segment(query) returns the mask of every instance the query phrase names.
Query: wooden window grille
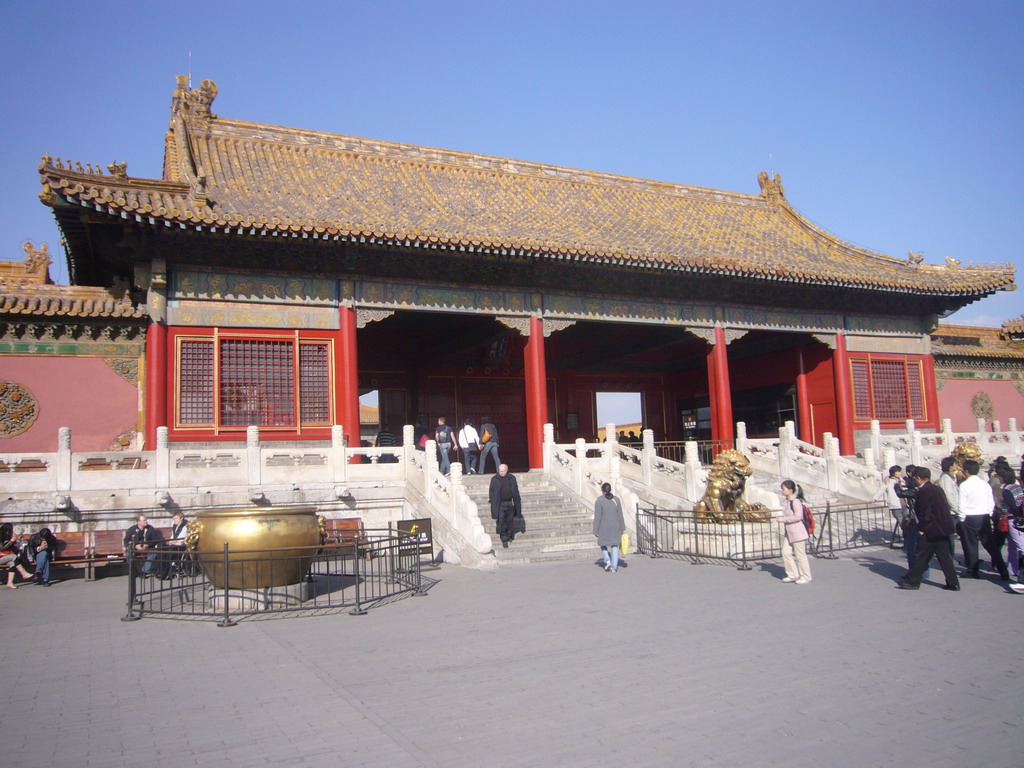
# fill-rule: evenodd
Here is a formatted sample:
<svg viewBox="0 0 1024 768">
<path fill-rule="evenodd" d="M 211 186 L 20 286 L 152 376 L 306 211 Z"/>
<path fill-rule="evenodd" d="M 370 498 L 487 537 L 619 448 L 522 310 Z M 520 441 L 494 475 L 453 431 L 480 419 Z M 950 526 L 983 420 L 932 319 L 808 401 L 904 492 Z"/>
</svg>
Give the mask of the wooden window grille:
<svg viewBox="0 0 1024 768">
<path fill-rule="evenodd" d="M 181 424 L 194 425 L 212 425 L 214 421 L 214 349 L 211 341 L 183 341 L 180 348 L 179 369 L 179 420 Z"/>
<path fill-rule="evenodd" d="M 872 405 L 869 370 L 867 361 L 861 360 L 851 360 L 855 413 L 855 418 L 859 420 L 870 420 L 872 416 Z"/>
<path fill-rule="evenodd" d="M 879 419 L 887 421 L 925 418 L 924 408 L 923 371 L 921 362 L 883 359 L 851 359 L 851 369 L 853 384 L 855 418 L 859 420 Z"/>
<path fill-rule="evenodd" d="M 179 336 L 177 361 L 176 422 L 179 427 L 219 429 L 241 429 L 250 426 L 300 430 L 305 425 L 321 427 L 330 425 L 333 418 L 332 401 L 332 347 L 330 341 L 301 339 L 296 332 L 293 338 L 227 335 L 202 338 Z"/>
<path fill-rule="evenodd" d="M 300 344 L 299 355 L 300 399 L 300 413 L 303 424 L 330 424 L 330 386 L 328 344 L 322 343 L 305 342 Z"/>
<path fill-rule="evenodd" d="M 294 345 L 291 341 L 227 338 L 220 341 L 220 422 L 222 426 L 295 426 L 294 367 Z"/>
</svg>

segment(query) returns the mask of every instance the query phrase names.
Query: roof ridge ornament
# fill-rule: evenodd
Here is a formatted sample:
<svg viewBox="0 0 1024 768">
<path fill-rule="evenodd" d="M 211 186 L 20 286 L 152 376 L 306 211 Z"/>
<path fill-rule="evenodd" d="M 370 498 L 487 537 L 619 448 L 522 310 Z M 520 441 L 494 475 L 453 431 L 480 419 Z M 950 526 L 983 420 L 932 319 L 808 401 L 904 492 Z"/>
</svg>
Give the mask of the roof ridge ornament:
<svg viewBox="0 0 1024 768">
<path fill-rule="evenodd" d="M 765 197 L 769 204 L 777 204 L 786 202 L 785 196 L 780 174 L 774 174 L 774 178 L 770 178 L 768 173 L 762 170 L 758 175 L 758 181 L 762 196 Z"/>
<path fill-rule="evenodd" d="M 211 121 L 218 116 L 210 110 L 218 91 L 218 87 L 214 81 L 207 79 L 202 81 L 198 89 L 189 89 L 189 77 L 185 75 L 178 75 L 176 79 L 176 88 L 172 97 L 172 115 L 185 117 L 195 126 L 202 129 L 209 129 Z"/>
</svg>

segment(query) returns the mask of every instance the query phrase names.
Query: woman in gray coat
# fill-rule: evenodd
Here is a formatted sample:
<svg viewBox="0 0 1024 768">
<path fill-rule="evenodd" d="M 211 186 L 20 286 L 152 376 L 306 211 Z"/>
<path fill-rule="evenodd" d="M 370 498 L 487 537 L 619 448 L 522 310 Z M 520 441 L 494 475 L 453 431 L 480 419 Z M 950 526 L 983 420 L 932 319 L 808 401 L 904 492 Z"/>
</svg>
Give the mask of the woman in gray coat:
<svg viewBox="0 0 1024 768">
<path fill-rule="evenodd" d="M 601 487 L 603 495 L 595 501 L 593 532 L 598 539 L 604 561 L 604 571 L 616 572 L 618 567 L 619 553 L 619 547 L 622 534 L 626 531 L 620 500 L 611 493 L 611 485 L 606 482 Z"/>
</svg>

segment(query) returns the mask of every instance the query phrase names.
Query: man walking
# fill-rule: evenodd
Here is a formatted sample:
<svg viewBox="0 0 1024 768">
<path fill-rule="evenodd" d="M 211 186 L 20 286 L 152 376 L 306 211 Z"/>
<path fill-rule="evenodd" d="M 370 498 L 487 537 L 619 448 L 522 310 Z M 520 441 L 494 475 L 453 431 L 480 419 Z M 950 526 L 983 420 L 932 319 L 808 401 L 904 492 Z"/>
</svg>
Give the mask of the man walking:
<svg viewBox="0 0 1024 768">
<path fill-rule="evenodd" d="M 470 418 L 465 419 L 463 428 L 459 431 L 458 438 L 459 445 L 463 452 L 465 466 L 468 474 L 475 474 L 477 471 L 477 464 L 480 447 L 480 437 L 471 422 Z"/>
<path fill-rule="evenodd" d="M 959 512 L 959 486 L 951 471 L 955 461 L 951 455 L 942 459 L 941 466 L 942 473 L 938 482 L 939 487 L 943 490 L 950 508 L 950 512 L 958 531 L 961 524 L 961 518 Z M 954 554 L 954 535 L 950 535 L 950 553 Z"/>
<path fill-rule="evenodd" d="M 499 445 L 497 428 L 489 416 L 484 416 L 481 428 L 481 437 L 480 442 L 482 446 L 480 456 L 479 470 L 480 474 L 485 474 L 487 456 L 493 454 L 493 459 L 496 471 L 501 463 L 498 453 L 498 445 Z"/>
<path fill-rule="evenodd" d="M 994 545 L 991 517 L 994 507 L 992 488 L 979 477 L 980 463 L 974 460 L 966 460 L 963 465 L 968 477 L 959 485 L 959 501 L 960 511 L 963 521 L 960 527 L 961 543 L 963 549 L 966 572 L 962 575 L 971 578 L 979 578 L 980 559 L 978 555 L 978 543 L 981 542 L 991 557 L 993 565 L 999 573 L 1002 581 L 1009 581 L 1009 575 L 1007 567 L 1001 553 L 1001 548 Z"/>
<path fill-rule="evenodd" d="M 435 439 L 439 453 L 440 467 L 441 473 L 447 477 L 450 473 L 450 458 L 449 453 L 452 447 L 452 430 L 450 426 L 446 425 L 446 421 L 444 417 L 439 417 L 435 434 Z"/>
<path fill-rule="evenodd" d="M 492 518 L 496 520 L 496 531 L 500 538 L 504 548 L 508 548 L 508 543 L 514 539 L 513 518 L 522 516 L 521 501 L 517 480 L 514 475 L 508 474 L 508 465 L 502 464 L 498 466 L 498 473 L 490 480 L 489 497 Z"/>
<path fill-rule="evenodd" d="M 933 556 L 937 557 L 944 573 L 946 583 L 943 589 L 951 591 L 960 591 L 960 585 L 949 547 L 949 536 L 953 533 L 955 526 L 945 495 L 942 489 L 930 483 L 930 470 L 926 467 L 914 467 L 913 479 L 918 487 L 914 510 L 918 525 L 920 539 L 916 549 L 915 560 L 906 578 L 898 583 L 898 589 L 919 590 L 922 577 Z"/>
</svg>

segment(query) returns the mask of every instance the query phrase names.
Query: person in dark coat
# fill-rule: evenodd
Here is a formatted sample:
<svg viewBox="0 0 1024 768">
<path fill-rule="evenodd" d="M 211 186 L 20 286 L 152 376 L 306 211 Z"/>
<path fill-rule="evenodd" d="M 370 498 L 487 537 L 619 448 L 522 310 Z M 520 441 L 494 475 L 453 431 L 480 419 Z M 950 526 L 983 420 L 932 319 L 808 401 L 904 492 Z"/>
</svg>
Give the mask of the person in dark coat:
<svg viewBox="0 0 1024 768">
<path fill-rule="evenodd" d="M 622 509 L 620 500 L 612 494 L 611 484 L 605 482 L 601 488 L 603 494 L 595 501 L 593 531 L 598 540 L 604 560 L 604 568 L 606 572 L 617 572 L 619 559 L 619 550 L 622 534 L 626 531 Z"/>
<path fill-rule="evenodd" d="M 489 489 L 489 498 L 492 518 L 496 520 L 496 531 L 501 539 L 503 547 L 507 548 L 510 541 L 514 540 L 513 517 L 522 517 L 521 500 L 517 481 L 514 475 L 509 474 L 507 464 L 501 464 L 498 468 L 498 473 L 491 479 Z"/>
<path fill-rule="evenodd" d="M 56 538 L 48 527 L 43 527 L 29 538 L 26 548 L 30 557 L 34 560 L 35 566 L 34 580 L 39 584 L 49 586 L 50 582 L 50 566 L 57 554 L 58 548 L 58 542 Z"/>
<path fill-rule="evenodd" d="M 913 476 L 918 489 L 914 503 L 914 511 L 919 531 L 919 541 L 914 563 L 909 573 L 897 586 L 901 589 L 915 590 L 919 588 L 923 575 L 933 556 L 937 557 L 942 568 L 946 582 L 944 589 L 957 592 L 960 587 L 949 544 L 949 536 L 955 531 L 955 525 L 945 493 L 941 488 L 930 483 L 930 470 L 925 467 L 915 467 Z"/>
</svg>

